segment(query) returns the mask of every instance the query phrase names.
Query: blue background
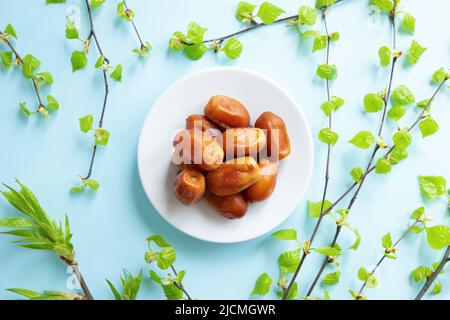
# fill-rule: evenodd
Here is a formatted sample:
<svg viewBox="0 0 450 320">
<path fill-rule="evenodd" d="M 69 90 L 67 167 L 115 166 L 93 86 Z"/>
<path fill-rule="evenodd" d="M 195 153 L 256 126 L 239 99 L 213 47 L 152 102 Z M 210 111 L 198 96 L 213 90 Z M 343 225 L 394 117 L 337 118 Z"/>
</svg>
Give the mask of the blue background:
<svg viewBox="0 0 450 320">
<path fill-rule="evenodd" d="M 47 120 L 35 116 L 27 120 L 18 110 L 18 102 L 26 100 L 30 106 L 35 100 L 31 83 L 22 78 L 20 71 L 0 69 L 1 116 L 0 121 L 0 180 L 12 184 L 17 176 L 34 191 L 49 214 L 59 220 L 68 212 L 74 234 L 73 240 L 82 271 L 96 298 L 112 298 L 104 279 L 108 278 L 117 283 L 123 266 L 134 273 L 143 268 L 146 276 L 139 298 L 152 299 L 163 298 L 162 290 L 148 279 L 148 267 L 143 260 L 147 235 L 163 234 L 178 252 L 176 268 L 188 270 L 184 284 L 194 298 L 248 299 L 256 278 L 263 272 L 278 276 L 276 258 L 290 246 L 267 235 L 245 243 L 222 245 L 199 241 L 183 234 L 166 223 L 151 207 L 140 184 L 136 163 L 137 140 L 143 120 L 156 98 L 174 81 L 194 71 L 217 65 L 233 65 L 258 71 L 280 83 L 296 99 L 308 118 L 315 137 L 327 120 L 319 108 L 325 97 L 324 83 L 315 77 L 316 65 L 324 61 L 324 51 L 311 53 L 312 42 L 300 39 L 297 32 L 283 25 L 270 26 L 239 37 L 245 47 L 241 57 L 233 63 L 222 56 L 208 52 L 200 62 L 192 62 L 180 54 L 169 52 L 167 42 L 173 31 L 182 30 L 193 20 L 208 28 L 207 37 L 221 36 L 242 28 L 234 16 L 238 1 L 179 0 L 163 1 L 127 1 L 136 11 L 136 23 L 144 38 L 150 40 L 154 49 L 147 60 L 139 60 L 131 51 L 138 43 L 131 26 L 116 17 L 116 1 L 109 1 L 94 14 L 97 31 L 106 53 L 114 65 L 120 63 L 124 66 L 123 83 L 113 84 L 104 126 L 112 132 L 109 147 L 100 150 L 95 167 L 95 177 L 101 184 L 101 190 L 77 195 L 68 191 L 77 181 L 76 174 L 84 174 L 90 158 L 92 140 L 78 130 L 78 118 L 92 112 L 98 118 L 103 96 L 103 85 L 100 73 L 93 68 L 97 55 L 92 47 L 89 67 L 72 75 L 69 54 L 80 47 L 77 42 L 64 40 L 65 19 L 71 5 L 80 6 L 83 1 L 69 0 L 67 5 L 45 6 L 43 1 L 1 1 L 0 24 L 13 23 L 20 39 L 14 43 L 21 55 L 31 52 L 42 61 L 42 68 L 53 73 L 55 80 L 51 92 L 60 102 L 62 109 Z M 396 239 L 404 228 L 411 211 L 424 203 L 420 196 L 417 181 L 418 174 L 435 174 L 450 177 L 448 138 L 450 134 L 449 117 L 450 90 L 443 90 L 434 101 L 432 112 L 441 125 L 439 133 L 424 140 L 414 133 L 415 142 L 410 151 L 410 157 L 386 176 L 371 176 L 348 219 L 362 234 L 361 248 L 356 252 L 348 252 L 341 260 L 341 283 L 329 289 L 332 299 L 349 299 L 348 289 L 358 289 L 360 284 L 355 275 L 359 267 L 373 265 L 380 255 L 380 237 L 389 230 Z M 377 49 L 390 43 L 390 29 L 386 17 L 373 24 L 369 18 L 368 1 L 346 0 L 329 11 L 329 29 L 341 31 L 341 40 L 332 46 L 331 61 L 339 68 L 339 76 L 332 87 L 332 93 L 344 98 L 346 103 L 335 116 L 334 128 L 341 136 L 333 154 L 330 199 L 334 199 L 349 183 L 348 173 L 352 167 L 367 163 L 368 152 L 357 150 L 346 142 L 358 131 L 364 129 L 375 131 L 380 116 L 363 114 L 361 102 L 366 93 L 375 92 L 386 85 L 389 70 L 378 67 Z M 428 98 L 434 89 L 429 80 L 436 69 L 450 66 L 450 33 L 448 27 L 449 1 L 407 0 L 401 6 L 417 18 L 415 38 L 428 48 L 418 65 L 411 67 L 400 63 L 394 78 L 394 85 L 407 84 L 419 100 Z M 66 290 L 67 273 L 63 264 L 51 254 L 15 247 L 5 235 L 0 242 L 0 298 L 18 298 L 4 289 L 14 287 Z M 381 268 L 380 288 L 367 290 L 368 298 L 411 299 L 421 287 L 410 280 L 409 271 L 421 264 L 431 265 L 443 254 L 429 248 L 423 235 L 409 236 L 401 246 L 396 261 L 386 261 Z M 309 236 L 314 223 L 306 214 L 306 199 L 319 200 L 322 190 L 325 146 L 316 142 L 316 166 L 308 192 L 298 208 L 281 227 L 297 227 L 302 240 Z M 311 254 L 299 278 L 300 293 L 304 294 L 322 258 Z M 425 205 L 437 223 L 449 224 L 449 215 L 444 202 L 436 201 Z M 334 222 L 327 218 L 320 231 L 318 246 L 329 242 L 334 230 Z M 314 5 L 312 1 L 284 1 L 276 1 L 289 15 L 296 13 L 300 4 Z M 0 200 L 0 218 L 17 214 L 4 200 Z M 438 298 L 450 298 L 450 280 L 447 274 L 440 277 L 443 281 L 443 292 Z M 411 40 L 410 36 L 401 33 L 398 46 L 406 51 Z M 353 236 L 345 231 L 340 242 L 345 247 L 352 243 Z M 81 25 L 84 36 L 89 29 L 82 5 Z M 417 110 L 411 109 L 404 125 L 417 116 Z M 390 121 L 386 132 L 393 132 L 394 126 Z M 318 287 L 315 293 L 322 296 L 323 287 Z M 178 116 L 186 117 L 181 106 Z"/>
</svg>

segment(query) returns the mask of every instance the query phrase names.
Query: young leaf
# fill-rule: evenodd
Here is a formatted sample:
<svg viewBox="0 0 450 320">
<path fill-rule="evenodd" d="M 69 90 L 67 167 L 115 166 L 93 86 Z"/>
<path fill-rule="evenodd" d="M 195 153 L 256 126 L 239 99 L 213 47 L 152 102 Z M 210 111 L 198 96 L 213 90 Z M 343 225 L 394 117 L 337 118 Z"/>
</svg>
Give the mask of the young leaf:
<svg viewBox="0 0 450 320">
<path fill-rule="evenodd" d="M 285 12 L 284 10 L 280 8 L 269 2 L 265 2 L 263 3 L 262 3 L 259 9 L 257 16 L 262 20 L 264 24 L 270 24 L 274 22 L 279 16 Z"/>
<path fill-rule="evenodd" d="M 280 230 L 272 234 L 272 238 L 273 237 L 284 240 L 297 240 L 297 231 L 294 229 L 282 229 L 284 230 Z"/>
<path fill-rule="evenodd" d="M 125 5 L 126 4 L 122 1 L 118 3 L 117 10 L 117 15 L 127 21 L 132 21 L 134 18 L 135 13 L 134 12 L 132 9 L 126 9 Z"/>
<path fill-rule="evenodd" d="M 393 244 L 390 233 L 388 233 L 384 235 L 381 240 L 382 246 L 384 249 L 388 249 L 391 248 Z"/>
<path fill-rule="evenodd" d="M 283 253 L 279 256 L 278 261 L 280 267 L 283 274 L 286 273 L 290 273 L 295 272 L 296 269 L 300 261 L 300 249 L 295 249 L 297 250 L 288 251 Z"/>
<path fill-rule="evenodd" d="M 369 288 L 374 288 L 378 286 L 379 282 L 377 278 L 375 276 L 371 275 L 366 281 L 366 286 Z"/>
<path fill-rule="evenodd" d="M 92 179 L 88 179 L 90 180 L 87 180 L 87 184 L 90 188 L 94 190 L 98 190 L 99 188 L 99 184 L 96 180 Z"/>
<path fill-rule="evenodd" d="M 436 83 L 440 83 L 446 80 L 449 76 L 445 70 L 443 69 L 445 68 L 441 68 L 435 72 L 434 73 L 432 77 L 432 82 Z"/>
<path fill-rule="evenodd" d="M 431 292 L 433 294 L 439 294 L 442 290 L 442 285 L 440 281 L 438 280 L 436 280 L 436 282 Z"/>
<path fill-rule="evenodd" d="M 299 9 L 298 16 L 298 21 L 300 24 L 304 24 L 312 26 L 316 23 L 318 11 L 317 9 L 302 5 Z"/>
<path fill-rule="evenodd" d="M 26 103 L 27 102 L 22 102 L 20 103 L 19 104 L 20 108 L 24 115 L 28 117 L 33 113 L 27 108 Z"/>
<path fill-rule="evenodd" d="M 371 132 L 367 131 L 359 131 L 349 142 L 358 148 L 363 149 L 368 149 L 375 142 L 375 138 Z"/>
<path fill-rule="evenodd" d="M 116 66 L 114 70 L 110 75 L 111 78 L 117 81 L 122 81 L 122 72 L 123 68 L 121 64 L 120 64 Z"/>
<path fill-rule="evenodd" d="M 367 112 L 377 112 L 382 110 L 384 105 L 384 102 L 382 98 L 379 94 L 369 93 L 364 98 L 363 105 L 364 103 L 364 110 Z"/>
<path fill-rule="evenodd" d="M 191 22 L 188 26 L 187 39 L 188 42 L 194 44 L 198 44 L 202 42 L 207 29 L 202 27 L 196 23 L 195 22 Z"/>
<path fill-rule="evenodd" d="M 253 291 L 252 291 L 251 295 L 256 295 L 263 296 L 267 294 L 273 281 L 267 273 L 264 273 L 260 275 L 256 281 Z"/>
<path fill-rule="evenodd" d="M 412 33 L 416 32 L 415 31 L 415 24 L 416 20 L 415 19 L 412 15 L 408 13 L 404 13 L 402 22 L 405 29 Z"/>
<path fill-rule="evenodd" d="M 123 272 L 124 275 L 120 277 L 121 282 L 122 286 L 122 293 L 121 295 L 111 282 L 107 278 L 106 280 L 116 300 L 136 300 L 137 296 L 139 292 L 142 279 L 142 271 L 135 277 L 128 271 L 124 269 Z"/>
<path fill-rule="evenodd" d="M 393 90 L 391 97 L 391 101 L 392 105 L 399 105 L 403 106 L 411 104 L 415 102 L 415 100 L 414 96 L 408 88 L 404 85 L 399 86 Z"/>
<path fill-rule="evenodd" d="M 106 130 L 102 128 L 97 128 L 94 133 L 95 140 L 95 144 L 97 145 L 106 146 L 109 140 L 110 135 L 109 131 Z"/>
<path fill-rule="evenodd" d="M 437 122 L 430 116 L 427 116 L 425 119 L 421 120 L 419 124 L 419 128 L 422 134 L 423 139 L 424 138 L 428 136 L 430 136 L 437 132 L 439 130 L 439 126 Z"/>
<path fill-rule="evenodd" d="M 321 130 L 318 135 L 318 139 L 326 144 L 335 145 L 338 140 L 339 137 L 337 133 L 328 128 L 325 128 Z"/>
<path fill-rule="evenodd" d="M 362 281 L 366 281 L 371 275 L 369 271 L 362 267 L 358 270 L 358 271 L 357 275 L 358 279 Z"/>
<path fill-rule="evenodd" d="M 50 85 L 53 83 L 53 78 L 51 74 L 52 73 L 46 72 L 40 72 L 35 75 L 35 79 L 39 81 L 43 81 L 45 84 Z"/>
<path fill-rule="evenodd" d="M 327 36 L 323 35 L 321 35 L 316 37 L 315 38 L 313 43 L 313 47 L 312 51 L 315 52 L 317 51 L 325 48 L 327 43 Z"/>
<path fill-rule="evenodd" d="M 9 51 L 5 52 L 0 52 L 0 58 L 3 64 L 6 69 L 9 69 L 12 63 L 12 59 L 13 53 L 12 51 Z"/>
<path fill-rule="evenodd" d="M 391 56 L 391 52 L 390 48 L 386 46 L 383 46 L 379 48 L 378 53 L 380 64 L 383 67 L 385 67 L 389 65 L 390 64 Z"/>
<path fill-rule="evenodd" d="M 15 30 L 11 24 L 8 24 L 4 30 L 4 33 L 11 36 L 16 39 L 17 39 L 17 35 Z"/>
<path fill-rule="evenodd" d="M 316 72 L 317 76 L 323 79 L 330 80 L 335 79 L 337 76 L 337 70 L 335 66 L 336 65 L 322 64 L 320 65 L 319 65 Z"/>
<path fill-rule="evenodd" d="M 186 40 L 185 35 L 181 32 L 177 31 L 176 33 L 175 31 L 169 41 L 169 47 L 171 50 L 176 52 L 179 51 L 183 50 L 184 47 L 183 44 Z"/>
<path fill-rule="evenodd" d="M 91 0 L 90 3 L 90 4 L 92 8 L 96 8 L 102 5 L 106 0 Z"/>
<path fill-rule="evenodd" d="M 79 33 L 73 21 L 68 17 L 66 17 L 66 26 L 65 35 L 67 39 L 79 39 Z"/>
<path fill-rule="evenodd" d="M 336 3 L 336 0 L 317 0 L 316 2 L 316 6 L 317 8 L 321 8 L 328 7 Z"/>
<path fill-rule="evenodd" d="M 427 240 L 427 241 L 431 248 L 436 249 L 434 250 L 439 250 L 444 248 L 450 246 L 450 228 L 449 226 L 441 225 L 437 225 L 432 227 L 426 228 Z"/>
<path fill-rule="evenodd" d="M 386 174 L 390 172 L 391 170 L 391 165 L 390 161 L 384 158 L 381 158 L 377 161 L 375 170 L 376 174 Z"/>
<path fill-rule="evenodd" d="M 236 17 L 240 22 L 248 23 L 249 24 L 252 20 L 253 22 L 254 15 L 253 15 L 255 10 L 257 6 L 247 2 L 243 1 L 241 1 L 238 6 Z"/>
<path fill-rule="evenodd" d="M 412 137 L 411 135 L 406 128 L 405 128 L 398 131 L 394 134 L 392 139 L 396 146 L 402 149 L 404 149 L 408 147 L 411 143 L 412 141 Z"/>
<path fill-rule="evenodd" d="M 26 78 L 30 79 L 34 76 L 34 72 L 41 64 L 41 62 L 31 54 L 27 54 L 23 59 L 22 73 Z"/>
<path fill-rule="evenodd" d="M 432 200 L 440 197 L 445 194 L 446 190 L 446 181 L 444 177 L 440 176 L 419 176 L 419 184 L 422 196 L 426 199 Z"/>
<path fill-rule="evenodd" d="M 356 167 L 352 169 L 350 174 L 353 181 L 357 183 L 359 183 L 361 180 L 364 173 L 363 169 L 360 167 Z"/>
<path fill-rule="evenodd" d="M 427 48 L 421 46 L 417 41 L 413 40 L 409 49 L 408 53 L 409 60 L 411 64 L 416 64 L 422 55 L 427 49 Z"/>
<path fill-rule="evenodd" d="M 48 95 L 47 98 L 47 108 L 51 110 L 55 111 L 59 109 L 59 104 L 55 98 L 51 95 Z"/>
<path fill-rule="evenodd" d="M 324 247 L 322 248 L 317 248 L 311 249 L 314 251 L 320 254 L 333 257 L 337 257 L 341 255 L 341 251 L 339 248 L 335 247 Z"/>
<path fill-rule="evenodd" d="M 429 268 L 425 266 L 420 266 L 412 271 L 411 274 L 412 277 L 415 282 L 418 282 L 424 279 L 425 279 L 432 274 L 432 270 Z"/>
<path fill-rule="evenodd" d="M 376 6 L 381 10 L 385 12 L 387 12 L 391 11 L 394 5 L 393 1 L 391 0 L 371 0 L 371 4 Z"/>
<path fill-rule="evenodd" d="M 226 56 L 231 59 L 236 59 L 241 55 L 243 48 L 243 44 L 238 40 L 234 38 L 230 38 L 226 43 L 222 50 L 223 50 Z"/>
<path fill-rule="evenodd" d="M 340 272 L 338 271 L 335 272 L 326 274 L 323 279 L 322 282 L 323 284 L 328 285 L 334 285 L 338 283 L 340 278 Z"/>
<path fill-rule="evenodd" d="M 184 47 L 184 51 L 187 57 L 194 61 L 198 60 L 205 54 L 208 49 L 208 47 L 204 44 L 198 44 L 196 45 L 188 45 Z"/>
<path fill-rule="evenodd" d="M 317 218 L 320 216 L 322 207 L 322 201 L 315 202 L 309 201 L 307 203 L 309 214 L 312 218 Z M 330 208 L 332 204 L 329 200 L 325 200 L 323 206 L 323 211 L 325 211 L 329 208 Z"/>
<path fill-rule="evenodd" d="M 82 69 L 87 65 L 87 60 L 86 53 L 83 51 L 75 51 L 72 53 L 71 60 L 72 68 L 72 72 Z"/>
<path fill-rule="evenodd" d="M 394 106 L 388 111 L 387 116 L 391 119 L 397 122 L 398 121 L 405 115 L 406 111 L 406 109 L 402 106 Z"/>
<path fill-rule="evenodd" d="M 94 119 L 92 115 L 87 115 L 79 119 L 79 126 L 81 131 L 85 133 L 89 132 L 93 127 L 93 123 Z"/>
</svg>

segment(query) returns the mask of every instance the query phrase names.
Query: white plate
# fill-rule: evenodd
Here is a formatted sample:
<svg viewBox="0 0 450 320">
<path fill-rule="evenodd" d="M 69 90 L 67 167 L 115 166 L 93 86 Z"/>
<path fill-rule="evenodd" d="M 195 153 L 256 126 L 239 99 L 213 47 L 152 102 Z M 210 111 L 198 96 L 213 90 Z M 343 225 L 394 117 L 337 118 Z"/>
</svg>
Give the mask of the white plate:
<svg viewBox="0 0 450 320">
<path fill-rule="evenodd" d="M 271 231 L 279 225 L 295 210 L 303 196 L 309 182 L 313 167 L 313 145 L 310 128 L 301 110 L 290 95 L 275 82 L 257 73 L 237 68 L 221 67 L 204 70 L 190 75 L 178 81 L 163 93 L 152 107 L 143 125 L 138 146 L 138 165 L 141 181 L 148 197 L 159 214 L 176 228 L 194 237 L 211 242 L 230 243 L 252 239 Z M 226 95 L 241 101 L 248 109 L 253 123 L 262 112 L 271 111 L 281 116 L 286 122 L 292 145 L 292 152 L 289 157 L 281 161 L 277 184 L 273 195 L 264 202 L 250 204 L 246 216 L 239 220 L 229 220 L 219 215 L 204 199 L 191 206 L 183 206 L 172 193 L 172 182 L 176 174 L 176 168 L 171 164 L 172 140 L 175 133 L 184 128 L 186 118 L 191 114 L 202 114 L 204 106 L 212 95 Z"/>
</svg>

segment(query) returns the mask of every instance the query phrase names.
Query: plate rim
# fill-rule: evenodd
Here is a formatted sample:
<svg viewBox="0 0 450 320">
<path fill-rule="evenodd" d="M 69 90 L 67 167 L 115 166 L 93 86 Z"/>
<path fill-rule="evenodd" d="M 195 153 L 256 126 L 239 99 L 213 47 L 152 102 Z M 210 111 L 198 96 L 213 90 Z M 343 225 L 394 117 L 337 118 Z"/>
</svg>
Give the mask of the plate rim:
<svg viewBox="0 0 450 320">
<path fill-rule="evenodd" d="M 181 77 L 163 91 L 153 103 L 144 120 L 141 126 L 138 140 L 137 153 L 137 163 L 139 178 L 145 193 L 146 197 L 160 217 L 175 229 L 193 238 L 211 243 L 224 244 L 228 244 L 239 243 L 256 239 L 268 234 L 286 221 L 296 211 L 308 188 L 311 180 L 314 169 L 315 151 L 314 140 L 313 140 L 311 127 L 305 114 L 291 94 L 277 82 L 269 77 L 256 71 L 240 67 L 230 66 L 217 66 L 215 67 L 208 67 L 190 73 Z M 246 237 L 238 240 L 227 241 L 213 240 L 196 235 L 181 229 L 175 225 L 164 216 L 160 212 L 157 207 L 151 199 L 145 184 L 144 184 L 140 158 L 141 150 L 143 143 L 143 138 L 144 128 L 148 121 L 154 111 L 154 106 L 158 104 L 166 94 L 181 83 L 199 75 L 219 71 L 226 70 L 240 72 L 261 78 L 275 87 L 283 93 L 296 106 L 296 110 L 304 121 L 306 128 L 307 135 L 306 138 L 311 146 L 311 152 L 308 159 L 312 165 L 308 173 L 305 185 L 305 189 L 294 209 L 288 215 L 272 228 L 259 235 Z"/>
</svg>

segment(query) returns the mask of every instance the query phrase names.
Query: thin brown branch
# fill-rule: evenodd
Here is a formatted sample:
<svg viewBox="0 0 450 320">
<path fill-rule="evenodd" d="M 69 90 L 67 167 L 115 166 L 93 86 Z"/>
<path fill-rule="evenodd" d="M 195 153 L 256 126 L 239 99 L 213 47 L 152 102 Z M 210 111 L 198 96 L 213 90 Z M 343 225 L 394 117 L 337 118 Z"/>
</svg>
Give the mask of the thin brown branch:
<svg viewBox="0 0 450 320">
<path fill-rule="evenodd" d="M 434 271 L 427 279 L 424 285 L 421 289 L 418 294 L 415 298 L 415 300 L 421 300 L 424 295 L 428 290 L 436 279 L 437 277 L 443 269 L 445 267 L 446 263 L 450 261 L 450 246 L 448 246 L 445 252 L 443 257 L 440 262 L 438 266 Z"/>
<path fill-rule="evenodd" d="M 191 296 L 190 296 L 185 288 L 181 282 L 179 283 L 175 283 L 174 281 L 174 285 L 185 294 L 188 300 L 192 300 Z M 172 270 L 173 271 L 175 276 L 179 275 L 178 274 L 174 266 L 172 265 L 170 266 Z"/>
<path fill-rule="evenodd" d="M 130 22 L 131 22 L 135 32 L 139 40 L 140 44 L 140 46 L 141 50 L 146 47 L 141 37 L 136 25 L 134 21 L 134 18 L 131 18 Z M 124 6 L 127 11 L 129 10 L 129 9 L 125 0 L 123 0 Z"/>
</svg>

